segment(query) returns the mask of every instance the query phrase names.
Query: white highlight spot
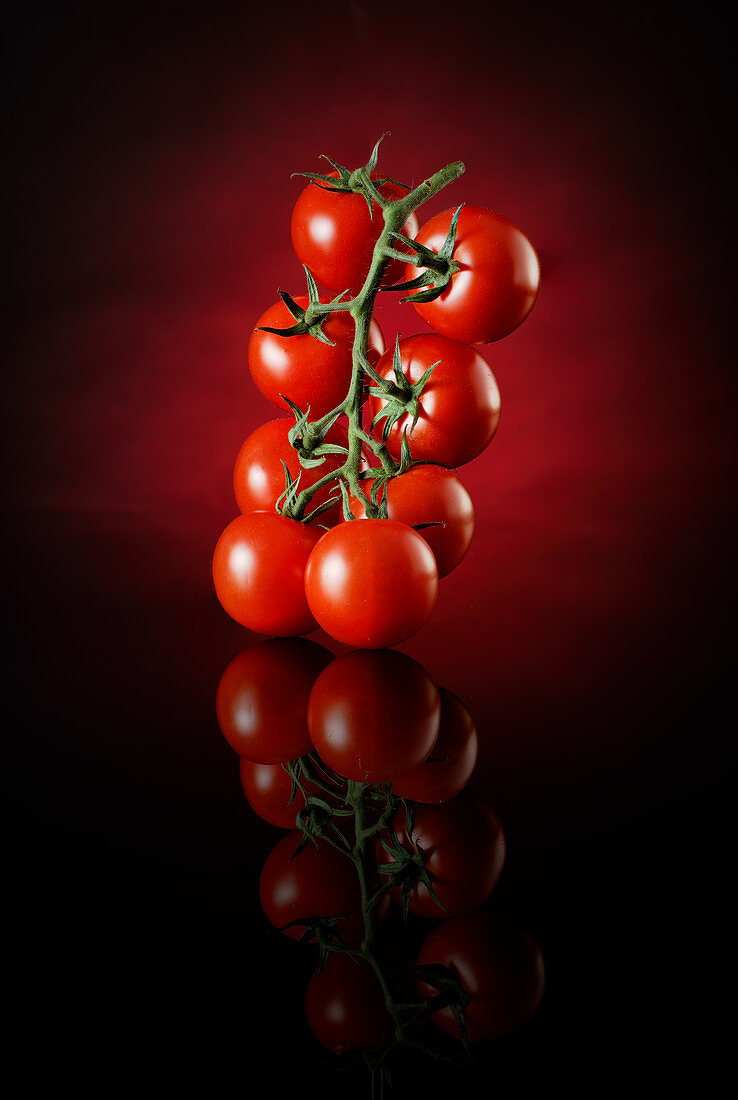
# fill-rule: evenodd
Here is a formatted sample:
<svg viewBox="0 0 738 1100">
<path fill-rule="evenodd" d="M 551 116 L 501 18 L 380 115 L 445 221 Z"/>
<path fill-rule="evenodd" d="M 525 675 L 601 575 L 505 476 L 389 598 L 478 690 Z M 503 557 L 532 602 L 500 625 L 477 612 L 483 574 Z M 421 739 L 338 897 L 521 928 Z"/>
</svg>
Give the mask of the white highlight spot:
<svg viewBox="0 0 738 1100">
<path fill-rule="evenodd" d="M 323 216 L 315 216 L 310 223 L 310 230 L 312 238 L 315 242 L 323 244 L 328 244 L 332 242 L 335 234 L 335 226 L 333 222 L 330 218 Z"/>
</svg>

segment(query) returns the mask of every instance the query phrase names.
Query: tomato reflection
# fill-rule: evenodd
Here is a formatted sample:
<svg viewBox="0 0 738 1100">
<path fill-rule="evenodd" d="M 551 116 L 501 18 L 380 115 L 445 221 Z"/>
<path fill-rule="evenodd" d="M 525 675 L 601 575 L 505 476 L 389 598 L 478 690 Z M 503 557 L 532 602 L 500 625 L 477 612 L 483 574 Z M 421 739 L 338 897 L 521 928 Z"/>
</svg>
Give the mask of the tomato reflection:
<svg viewBox="0 0 738 1100">
<path fill-rule="evenodd" d="M 311 692 L 308 708 L 308 729 L 312 743 L 323 761 L 338 774 L 347 779 L 372 783 L 389 782 L 420 766 L 429 757 L 438 737 L 441 713 L 441 701 L 437 687 L 425 669 L 415 660 L 396 650 L 357 650 L 334 660 L 318 677 Z"/>
<path fill-rule="evenodd" d="M 542 999 L 544 987 L 544 963 L 539 946 L 525 930 L 509 918 L 483 911 L 478 911 L 445 921 L 432 931 L 423 944 L 418 956 L 418 967 L 442 964 L 459 976 L 462 987 L 470 999 L 465 1011 L 465 1029 L 469 1042 L 497 1038 L 520 1028 L 533 1016 Z M 446 1007 L 433 1014 L 432 1020 L 449 1034 L 459 1037 L 459 1026 L 450 1009 Z M 418 987 L 423 996 L 432 993 L 432 988 L 419 981 Z"/>
<path fill-rule="evenodd" d="M 216 711 L 219 725 L 224 737 L 239 755 L 256 764 L 280 764 L 309 752 L 312 746 L 307 732 L 307 704 L 314 681 L 332 658 L 331 652 L 314 642 L 298 638 L 276 638 L 254 645 L 237 656 L 228 666 L 221 677 L 216 696 Z"/>
<path fill-rule="evenodd" d="M 544 973 L 540 949 L 527 932 L 489 906 L 504 867 L 506 844 L 501 822 L 490 803 L 467 787 L 476 763 L 479 739 L 473 717 L 456 694 L 441 687 L 417 661 L 395 650 L 354 651 L 336 658 L 325 648 L 300 638 L 259 643 L 230 662 L 218 687 L 217 712 L 223 734 L 238 754 L 242 789 L 255 815 L 286 831 L 267 855 L 259 879 L 259 898 L 267 922 L 286 936 L 311 943 L 319 955 L 304 998 L 307 1024 L 318 1043 L 337 1054 L 358 1048 L 369 1065 L 382 1067 L 397 1047 L 435 1051 L 439 1043 L 463 1044 L 495 1039 L 527 1023 L 543 995 Z"/>
</svg>

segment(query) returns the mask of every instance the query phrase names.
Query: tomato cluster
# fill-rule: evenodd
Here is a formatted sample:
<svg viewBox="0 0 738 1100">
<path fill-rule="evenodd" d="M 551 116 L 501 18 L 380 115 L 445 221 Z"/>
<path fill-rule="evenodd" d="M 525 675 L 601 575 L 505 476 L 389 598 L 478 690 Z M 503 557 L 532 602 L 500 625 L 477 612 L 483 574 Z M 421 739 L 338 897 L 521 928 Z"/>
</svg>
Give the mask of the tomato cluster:
<svg viewBox="0 0 738 1100">
<path fill-rule="evenodd" d="M 539 267 L 534 250 L 521 230 L 494 211 L 468 206 L 446 211 L 420 227 L 414 210 L 464 171 L 456 161 L 412 190 L 376 171 L 378 142 L 366 166 L 352 172 L 333 162 L 327 174 L 312 173 L 292 212 L 292 241 L 307 278 L 307 295 L 287 294 L 263 313 L 249 343 L 248 360 L 254 383 L 280 414 L 248 435 L 236 458 L 232 483 L 240 513 L 222 532 L 213 555 L 214 589 L 226 613 L 251 631 L 273 636 L 235 657 L 221 677 L 215 705 L 220 729 L 239 758 L 241 786 L 252 811 L 285 832 L 267 856 L 260 875 L 259 896 L 267 921 L 285 935 L 317 944 L 320 958 L 304 999 L 308 1025 L 318 1041 L 333 1051 L 376 1047 L 382 1059 L 395 1040 L 422 1047 L 429 1020 L 461 1040 L 493 1038 L 525 1023 L 541 998 L 543 975 L 540 951 L 527 933 L 484 911 L 502 873 L 507 845 L 495 809 L 467 787 L 476 763 L 478 739 L 474 721 L 461 700 L 438 684 L 418 662 L 392 648 L 420 630 L 436 608 L 440 582 L 466 557 L 474 531 L 474 504 L 455 471 L 484 452 L 500 424 L 500 392 L 490 364 L 477 345 L 506 337 L 527 317 L 538 293 Z M 378 293 L 399 290 L 430 329 L 387 344 L 373 315 Z M 401 919 L 435 924 L 417 953 L 393 948 L 390 931 Z M 303 637 L 318 628 L 354 650 L 339 657 Z"/>
<path fill-rule="evenodd" d="M 212 561 L 215 593 L 229 615 L 247 628 L 266 635 L 299 636 L 321 628 L 341 642 L 363 648 L 384 648 L 406 640 L 426 624 L 438 600 L 439 580 L 458 566 L 469 548 L 474 530 L 474 505 L 455 471 L 481 454 L 495 435 L 500 417 L 500 394 L 490 363 L 476 345 L 497 340 L 512 332 L 529 314 L 538 293 L 539 263 L 530 242 L 516 225 L 491 210 L 466 205 L 434 216 L 420 229 L 414 209 L 463 171 L 463 164 L 449 165 L 413 191 L 376 171 L 377 145 L 366 166 L 351 173 L 336 163 L 328 174 L 312 173 L 291 214 L 292 241 L 307 277 L 307 295 L 285 293 L 262 314 L 249 342 L 248 361 L 254 384 L 284 415 L 260 426 L 244 441 L 235 462 L 234 491 L 241 514 L 220 535 Z M 389 347 L 373 315 L 379 290 L 410 291 L 406 298 L 431 329 L 396 341 Z"/>
</svg>

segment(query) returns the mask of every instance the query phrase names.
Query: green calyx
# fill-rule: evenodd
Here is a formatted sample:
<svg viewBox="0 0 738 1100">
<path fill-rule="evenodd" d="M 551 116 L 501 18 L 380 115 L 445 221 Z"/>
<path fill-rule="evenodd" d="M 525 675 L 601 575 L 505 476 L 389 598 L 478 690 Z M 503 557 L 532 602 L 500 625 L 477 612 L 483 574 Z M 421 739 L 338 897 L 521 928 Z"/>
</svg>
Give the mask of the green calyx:
<svg viewBox="0 0 738 1100">
<path fill-rule="evenodd" d="M 394 382 L 387 381 L 371 368 L 371 376 L 377 384 L 368 390 L 371 395 L 383 400 L 383 405 L 372 421 L 372 429 L 383 420 L 382 438 L 385 442 L 394 426 L 403 416 L 408 416 L 412 419 L 409 431 L 411 437 L 420 415 L 420 398 L 435 368 L 442 360 L 437 361 L 428 368 L 417 382 L 411 383 L 404 374 L 398 334 L 393 359 Z M 406 462 L 404 454 L 401 460 L 402 471 L 409 466 L 409 448 Z M 403 445 L 407 444 L 406 434 L 403 432 Z"/>
<path fill-rule="evenodd" d="M 442 294 L 461 267 L 460 263 L 453 258 L 459 216 L 464 204 L 460 204 L 454 214 L 444 243 L 438 254 L 401 233 L 393 233 L 394 239 L 402 243 L 410 250 L 407 256 L 393 249 L 389 249 L 389 254 L 424 269 L 416 278 L 382 288 L 383 290 L 402 291 L 410 290 L 418 292 L 400 298 L 402 302 L 408 301 L 417 304 L 431 302 Z"/>
<path fill-rule="evenodd" d="M 307 265 L 303 265 L 306 277 L 308 296 L 308 304 L 306 308 L 302 308 L 289 293 L 280 289 L 278 292 L 282 301 L 294 319 L 294 324 L 284 328 L 260 326 L 255 331 L 264 331 L 287 338 L 300 335 L 309 335 L 330 346 L 336 346 L 323 331 L 323 325 L 330 313 L 335 311 L 336 307 L 346 307 L 347 303 L 342 302 L 349 290 L 344 291 L 326 303 L 321 303 L 317 284 Z"/>
<path fill-rule="evenodd" d="M 382 208 L 389 203 L 380 192 L 378 188 L 389 181 L 410 191 L 409 187 L 390 177 L 371 178 L 377 166 L 379 147 L 384 138 L 390 134 L 388 130 L 376 142 L 366 164 L 352 171 L 324 154 L 320 158 L 327 160 L 337 175 L 308 172 L 293 173 L 293 176 L 305 177 L 321 189 L 332 192 L 359 194 L 363 196 L 367 202 L 370 218 L 374 216 L 374 202 Z"/>
</svg>

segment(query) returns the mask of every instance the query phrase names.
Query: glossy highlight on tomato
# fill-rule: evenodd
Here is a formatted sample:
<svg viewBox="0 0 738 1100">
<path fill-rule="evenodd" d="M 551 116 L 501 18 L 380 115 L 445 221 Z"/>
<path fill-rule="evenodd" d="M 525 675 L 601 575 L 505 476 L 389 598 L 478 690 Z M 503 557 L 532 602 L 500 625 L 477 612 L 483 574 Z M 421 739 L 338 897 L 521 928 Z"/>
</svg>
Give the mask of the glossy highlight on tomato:
<svg viewBox="0 0 738 1100">
<path fill-rule="evenodd" d="M 375 783 L 391 781 L 415 768 L 429 756 L 436 742 L 440 725 L 441 703 L 438 689 L 426 670 L 415 660 L 396 650 L 357 650 L 338 658 L 321 673 L 313 686 L 308 705 L 308 727 L 312 743 L 323 761 L 341 776 L 352 780 Z"/>
<path fill-rule="evenodd" d="M 292 241 L 298 257 L 311 271 L 315 278 L 327 288 L 336 292 L 351 289 L 356 292 L 362 287 L 370 267 L 374 246 L 384 227 L 382 210 L 376 202 L 371 215 L 365 198 L 361 194 L 325 190 L 323 186 L 311 182 L 303 189 L 294 206 L 291 223 Z M 378 186 L 380 193 L 389 200 L 401 199 L 407 192 L 405 188 L 389 181 Z M 387 284 L 399 281 L 403 271 L 402 263 L 393 259 L 388 265 L 383 282 Z M 414 238 L 419 224 L 414 213 L 407 218 L 403 231 L 407 237 Z M 330 176 L 337 178 L 338 173 L 330 172 Z"/>
<path fill-rule="evenodd" d="M 310 554 L 320 537 L 320 531 L 310 525 L 302 524 L 275 513 L 252 512 L 238 517 L 227 526 L 215 546 L 212 570 L 216 594 L 225 611 L 240 624 L 258 633 L 281 636 L 300 636 L 315 630 L 317 626 L 308 606 L 304 591 L 305 568 Z"/>
<path fill-rule="evenodd" d="M 458 977 L 463 990 L 472 998 L 464 1011 L 467 1039 L 472 1042 L 495 1039 L 519 1029 L 534 1015 L 543 997 L 545 978 L 544 962 L 538 945 L 530 934 L 506 916 L 482 911 L 477 911 L 444 921 L 432 931 L 423 944 L 417 959 L 418 966 L 442 964 Z M 432 1015 L 433 1021 L 446 1032 L 458 1038 L 459 1028 L 451 1009 L 446 1007 Z M 434 990 L 420 981 L 417 989 L 423 998 L 432 995 Z"/>
<path fill-rule="evenodd" d="M 435 331 L 459 342 L 473 344 L 496 341 L 510 334 L 527 318 L 537 298 L 540 282 L 540 266 L 535 250 L 521 229 L 506 217 L 491 210 L 466 204 L 462 209 L 458 220 L 453 259 L 461 265 L 439 297 L 429 303 L 413 303 L 415 310 Z M 439 252 L 449 230 L 454 210 L 447 210 L 433 217 L 414 238 L 432 251 Z M 408 264 L 404 278 L 411 279 L 417 276 L 419 268 Z"/>
<path fill-rule="evenodd" d="M 348 311 L 329 312 L 322 324 L 322 332 L 334 346 L 325 343 L 310 333 L 286 337 L 260 330 L 261 326 L 282 329 L 291 327 L 296 321 L 281 299 L 260 317 L 250 339 L 248 351 L 249 367 L 254 381 L 264 397 L 279 408 L 288 409 L 284 395 L 304 412 L 309 406 L 311 419 L 317 419 L 335 408 L 343 401 L 351 383 L 354 324 Z M 368 332 L 368 359 L 374 365 L 386 348 L 380 325 L 372 318 Z M 304 310 L 309 301 L 307 296 L 297 296 L 293 301 Z"/>
<path fill-rule="evenodd" d="M 275 638 L 255 644 L 236 656 L 229 664 L 221 676 L 216 695 L 216 712 L 218 723 L 225 739 L 240 756 L 254 764 L 273 765 L 296 759 L 312 749 L 307 726 L 307 709 L 309 696 L 316 679 L 333 659 L 333 654 L 321 645 L 302 638 Z"/>
<path fill-rule="evenodd" d="M 500 392 L 490 365 L 477 349 L 433 333 L 408 337 L 399 343 L 403 373 L 410 383 L 418 382 L 427 369 L 437 364 L 419 399 L 420 413 L 414 428 L 410 415 L 401 416 L 392 427 L 387 440 L 387 447 L 396 459 L 400 458 L 403 432 L 406 428 L 413 459 L 455 468 L 475 459 L 490 443 L 498 427 L 500 416 Z M 389 381 L 394 381 L 393 349 L 389 349 L 378 362 L 377 372 Z M 369 400 L 372 419 L 383 408 L 386 399 L 372 395 Z"/>
<path fill-rule="evenodd" d="M 319 466 L 302 467 L 298 452 L 289 441 L 288 433 L 295 425 L 295 419 L 279 418 L 261 425 L 247 437 L 239 451 L 234 467 L 233 484 L 237 503 L 242 513 L 257 511 L 274 511 L 276 502 L 284 492 L 286 485 L 284 463 L 295 481 L 299 476 L 299 490 L 309 488 L 328 473 L 339 469 L 345 460 L 343 454 L 327 454 Z M 331 508 L 317 515 L 313 522 L 328 525 L 338 522 L 341 516 L 341 507 L 339 501 Z M 346 429 L 336 423 L 328 433 L 325 441 L 346 447 L 348 442 Z M 336 486 L 329 484 L 313 496 L 308 510 L 313 510 L 327 501 Z"/>
<path fill-rule="evenodd" d="M 415 634 L 427 621 L 435 607 L 438 596 L 438 571 L 433 553 L 422 537 L 407 525 L 390 520 L 368 519 L 343 523 L 324 534 L 310 555 L 305 572 L 305 588 L 310 609 L 319 625 L 331 636 L 348 645 L 364 648 L 382 648 L 395 645 Z"/>
</svg>

